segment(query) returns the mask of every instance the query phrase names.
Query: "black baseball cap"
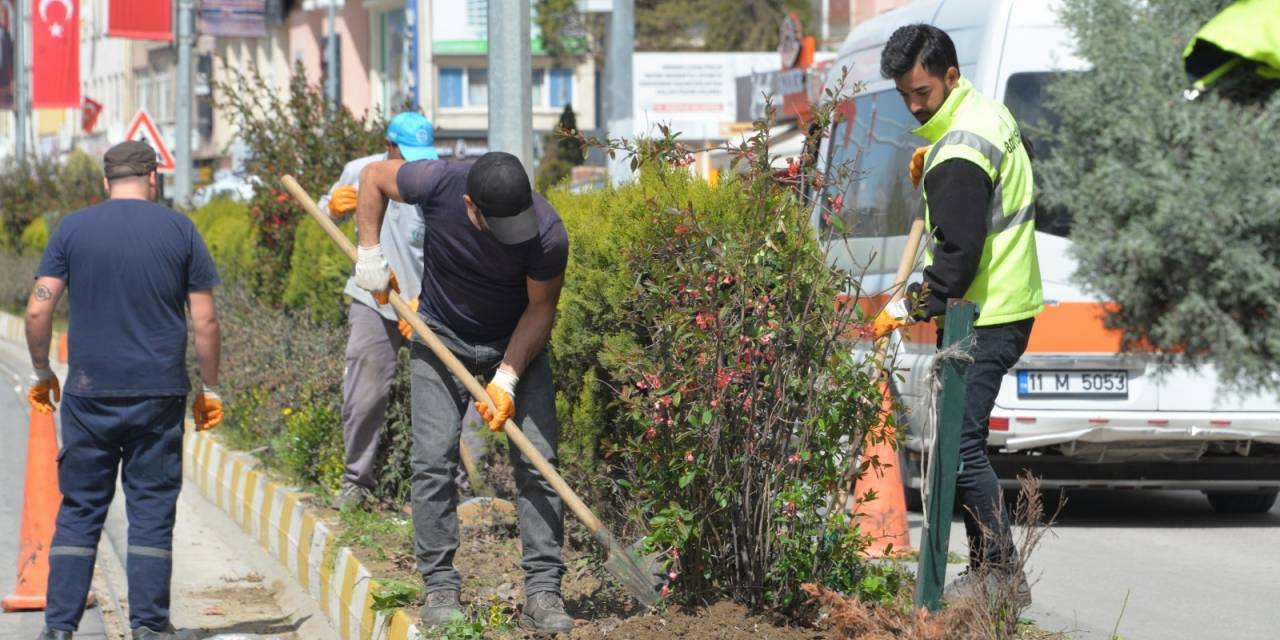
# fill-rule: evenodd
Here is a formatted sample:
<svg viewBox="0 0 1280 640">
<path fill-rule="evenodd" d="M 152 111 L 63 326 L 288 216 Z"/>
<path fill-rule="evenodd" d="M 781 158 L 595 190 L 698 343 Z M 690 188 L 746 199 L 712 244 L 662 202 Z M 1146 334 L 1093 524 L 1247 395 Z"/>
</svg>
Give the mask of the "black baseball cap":
<svg viewBox="0 0 1280 640">
<path fill-rule="evenodd" d="M 528 176 L 520 160 L 512 154 L 496 151 L 487 153 L 477 160 L 469 170 L 466 183 L 466 193 L 484 216 L 491 232 L 499 242 L 510 245 L 523 243 L 538 236 L 538 224 L 533 208 L 533 195 Z"/>
<path fill-rule="evenodd" d="M 156 170 L 157 164 L 156 152 L 148 143 L 141 141 L 126 141 L 110 148 L 104 155 L 104 176 L 108 179 L 115 179 L 136 176 L 145 176 Z"/>
</svg>

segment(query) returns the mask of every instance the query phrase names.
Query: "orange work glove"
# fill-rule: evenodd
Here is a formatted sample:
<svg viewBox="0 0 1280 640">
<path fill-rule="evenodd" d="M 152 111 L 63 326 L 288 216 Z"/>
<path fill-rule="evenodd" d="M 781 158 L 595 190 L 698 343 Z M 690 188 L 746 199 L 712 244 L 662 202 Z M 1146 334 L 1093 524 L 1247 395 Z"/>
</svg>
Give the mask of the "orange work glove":
<svg viewBox="0 0 1280 640">
<path fill-rule="evenodd" d="M 32 409 L 42 413 L 50 414 L 56 410 L 53 402 L 60 402 L 61 393 L 59 380 L 51 369 L 37 369 L 34 376 L 35 380 L 28 394 L 28 399 Z M 52 401 L 49 399 L 52 394 Z"/>
<path fill-rule="evenodd" d="M 880 312 L 874 320 L 872 338 L 878 340 L 899 328 L 913 323 L 905 299 L 899 299 L 891 302 Z"/>
<path fill-rule="evenodd" d="M 492 380 L 486 387 L 486 391 L 492 400 L 495 408 L 491 408 L 485 402 L 475 401 L 476 410 L 486 422 L 492 432 L 501 431 L 506 421 L 514 415 L 514 390 L 519 381 L 519 377 L 503 369 L 499 369 L 495 374 Z"/>
<path fill-rule="evenodd" d="M 401 318 L 398 322 L 398 326 L 399 332 L 403 335 L 406 340 L 412 340 L 413 334 L 413 330 L 410 324 L 405 319 Z M 415 297 L 408 302 L 409 307 L 416 312 L 418 309 L 419 299 Z"/>
<path fill-rule="evenodd" d="M 224 411 L 222 401 L 218 393 L 208 386 L 204 386 L 202 392 L 196 398 L 192 407 L 193 417 L 197 431 L 206 431 L 214 428 L 221 422 L 224 416 Z"/>
<path fill-rule="evenodd" d="M 918 189 L 920 185 L 923 175 L 925 158 L 928 152 L 932 148 L 929 146 L 924 146 L 916 149 L 913 153 L 908 169 L 913 186 Z"/>
<path fill-rule="evenodd" d="M 380 305 L 385 305 L 389 303 L 389 296 L 391 291 L 395 291 L 396 293 L 400 293 L 397 280 L 393 272 L 390 273 L 386 289 L 380 292 L 371 292 L 372 298 Z"/>
<path fill-rule="evenodd" d="M 354 186 L 340 186 L 332 191 L 328 204 L 329 213 L 332 218 L 339 219 L 354 211 L 357 205 L 357 188 Z"/>
</svg>

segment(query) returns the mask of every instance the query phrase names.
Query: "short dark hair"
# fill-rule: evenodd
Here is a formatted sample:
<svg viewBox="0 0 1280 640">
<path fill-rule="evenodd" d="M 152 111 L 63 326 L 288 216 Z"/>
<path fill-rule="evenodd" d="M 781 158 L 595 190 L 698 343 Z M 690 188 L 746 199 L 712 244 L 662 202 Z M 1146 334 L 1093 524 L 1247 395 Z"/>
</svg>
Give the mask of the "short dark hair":
<svg viewBox="0 0 1280 640">
<path fill-rule="evenodd" d="M 894 79 L 910 71 L 918 64 L 934 77 L 943 77 L 949 67 L 960 67 L 953 42 L 946 32 L 934 26 L 922 23 L 918 23 L 900 27 L 892 33 L 882 52 L 880 70 L 883 77 L 887 79 Z"/>
</svg>

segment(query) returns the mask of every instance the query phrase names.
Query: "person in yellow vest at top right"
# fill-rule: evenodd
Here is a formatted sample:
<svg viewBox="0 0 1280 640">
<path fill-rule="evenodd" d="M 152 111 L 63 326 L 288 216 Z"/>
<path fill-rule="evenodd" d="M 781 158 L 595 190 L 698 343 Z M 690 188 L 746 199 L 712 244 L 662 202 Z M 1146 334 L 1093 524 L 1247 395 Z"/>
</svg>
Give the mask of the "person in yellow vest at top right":
<svg viewBox="0 0 1280 640">
<path fill-rule="evenodd" d="M 1003 105 L 979 93 L 960 73 L 954 43 L 944 31 L 923 23 L 898 28 L 883 47 L 880 74 L 893 80 L 909 111 L 922 125 L 914 131 L 932 144 L 917 157 L 911 178 L 922 179 L 928 237 L 923 281 L 908 288 L 911 294 L 884 309 L 875 321 L 877 338 L 914 321 L 944 316 L 948 299 L 966 299 L 978 305 L 972 361 L 966 372 L 966 398 L 960 443 L 961 466 L 956 483 L 957 499 L 962 506 L 969 551 L 969 569 L 944 590 L 944 601 L 994 593 L 1005 580 L 1017 580 L 1016 600 L 1021 607 L 1031 604 L 1030 587 L 1021 573 L 1000 486 L 987 455 L 988 422 L 1003 378 L 1025 351 L 1036 315 L 1043 311 L 1043 294 L 1035 241 L 1032 165 L 1016 122 Z"/>
</svg>

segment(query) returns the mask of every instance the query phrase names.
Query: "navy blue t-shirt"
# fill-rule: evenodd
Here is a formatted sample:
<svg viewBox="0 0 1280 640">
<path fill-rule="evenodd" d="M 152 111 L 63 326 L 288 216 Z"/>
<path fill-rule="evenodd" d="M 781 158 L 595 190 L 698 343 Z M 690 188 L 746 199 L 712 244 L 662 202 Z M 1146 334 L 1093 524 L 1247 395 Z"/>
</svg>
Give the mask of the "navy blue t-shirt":
<svg viewBox="0 0 1280 640">
<path fill-rule="evenodd" d="M 85 397 L 146 397 L 186 395 L 191 388 L 185 366 L 187 331 L 185 310 L 189 292 L 211 290 L 220 282 L 214 263 L 192 220 L 177 211 L 143 200 L 117 198 L 67 215 L 51 235 L 36 276 L 50 276 L 68 283 L 70 316 L 68 331 L 69 372 L 63 389 L 69 394 Z"/>
<path fill-rule="evenodd" d="M 562 221 L 552 206 L 539 194 L 534 193 L 534 210 L 538 223 L 538 236 L 522 244 L 506 245 L 499 242 L 488 232 L 478 229 L 469 218 L 463 198 L 470 164 L 445 160 L 421 160 L 404 164 L 397 173 L 397 185 L 403 201 L 419 206 L 425 221 L 424 268 L 420 306 L 427 317 L 449 328 L 462 339 L 474 342 L 488 342 L 511 336 L 528 303 L 527 278 L 542 281 L 552 280 L 563 273 L 567 264 L 569 243 Z"/>
</svg>

